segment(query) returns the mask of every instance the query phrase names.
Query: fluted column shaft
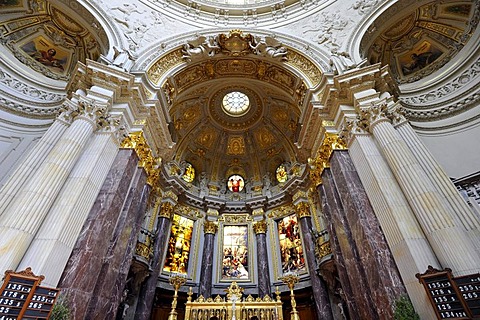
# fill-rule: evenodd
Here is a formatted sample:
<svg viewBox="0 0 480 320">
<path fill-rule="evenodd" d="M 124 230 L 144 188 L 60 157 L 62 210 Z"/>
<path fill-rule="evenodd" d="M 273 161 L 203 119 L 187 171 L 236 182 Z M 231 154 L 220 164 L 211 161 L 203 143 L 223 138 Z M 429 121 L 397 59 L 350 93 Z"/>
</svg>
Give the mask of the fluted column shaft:
<svg viewBox="0 0 480 320">
<path fill-rule="evenodd" d="M 471 209 L 465 201 L 443 169 L 427 149 L 409 123 L 401 115 L 394 127 L 403 139 L 407 145 L 413 152 L 420 165 L 436 188 L 438 192 L 445 201 L 452 216 L 456 216 L 470 236 L 477 250 L 480 251 L 480 218 L 473 214 Z"/>
<path fill-rule="evenodd" d="M 48 215 L 47 215 L 19 266 L 22 270 L 29 266 L 46 277 L 44 283 L 49 286 L 56 287 L 83 225 L 114 159 L 118 151 L 118 144 L 111 133 L 97 133 L 91 139 L 83 154 L 78 161 L 64 185 Z"/>
<path fill-rule="evenodd" d="M 165 255 L 167 248 L 168 241 L 171 231 L 171 221 L 173 214 L 174 205 L 170 202 L 163 202 L 160 208 L 155 242 L 154 249 L 154 253 L 151 266 L 152 267 L 152 271 L 150 275 L 144 282 L 141 287 L 134 319 L 137 320 L 149 320 L 153 306 L 153 305 L 158 278 L 163 266 L 163 258 Z"/>
<path fill-rule="evenodd" d="M 0 270 L 16 269 L 27 249 L 34 235 L 40 226 L 85 146 L 95 127 L 93 119 L 83 116 L 78 116 L 49 154 L 42 165 L 36 171 L 20 193 L 11 204 L 0 219 L 0 250 L 3 254 L 0 263 Z"/>
<path fill-rule="evenodd" d="M 416 310 L 420 315 L 422 319 L 433 319 L 435 315 L 424 289 L 415 276 L 416 273 L 423 273 L 429 265 L 440 268 L 438 261 L 416 218 L 385 160 L 378 149 L 371 135 L 367 133 L 352 134 L 349 144 L 349 152 L 384 233 L 408 293 Z"/>
<path fill-rule="evenodd" d="M 70 124 L 70 123 L 62 119 L 56 119 L 53 123 L 41 138 L 21 161 L 17 164 L 16 168 L 3 186 L 0 191 L 0 218 L 14 197 L 27 180 L 42 163 L 57 142 L 63 134 Z"/>
<path fill-rule="evenodd" d="M 398 182 L 407 198 L 428 238 L 429 242 L 442 266 L 452 268 L 456 275 L 476 273 L 480 264 L 480 256 L 466 233 L 446 207 L 442 197 L 437 191 L 408 146 L 386 117 L 382 113 L 379 107 L 372 107 L 374 116 L 370 121 L 370 128 Z"/>
<path fill-rule="evenodd" d="M 315 255 L 315 242 L 311 232 L 312 228 L 312 220 L 308 202 L 303 201 L 295 204 L 296 212 L 302 232 L 302 240 L 304 245 L 305 251 L 304 253 L 307 261 L 308 271 L 309 271 L 316 311 L 318 320 L 333 320 L 333 316 L 332 312 L 327 288 L 323 280 L 318 276 L 317 272 L 318 268 Z"/>
<path fill-rule="evenodd" d="M 211 295 L 213 274 L 213 265 L 214 247 L 215 235 L 217 231 L 218 227 L 214 222 L 210 221 L 205 221 L 204 226 L 204 244 L 202 256 L 202 266 L 200 276 L 199 286 L 199 290 L 198 294 L 208 299 Z"/>
<path fill-rule="evenodd" d="M 266 237 L 267 227 L 267 223 L 263 220 L 255 223 L 253 228 L 256 236 L 257 257 L 258 279 L 258 295 L 262 298 L 267 295 L 271 296 L 270 277 L 268 259 L 268 253 Z"/>
</svg>

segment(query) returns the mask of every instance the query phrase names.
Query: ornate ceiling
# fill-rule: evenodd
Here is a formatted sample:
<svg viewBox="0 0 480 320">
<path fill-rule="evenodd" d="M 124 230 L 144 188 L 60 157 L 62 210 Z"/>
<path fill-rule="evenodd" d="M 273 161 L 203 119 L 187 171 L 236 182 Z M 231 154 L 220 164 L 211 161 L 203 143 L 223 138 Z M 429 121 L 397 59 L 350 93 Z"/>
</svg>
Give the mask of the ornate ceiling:
<svg viewBox="0 0 480 320">
<path fill-rule="evenodd" d="M 200 58 L 189 56 L 185 50 L 184 59 L 191 61 L 188 66 L 169 78 L 163 85 L 170 104 L 169 114 L 174 125 L 173 134 L 177 143 L 175 158 L 177 162 L 187 161 L 193 165 L 199 176 L 204 172 L 209 179 L 220 184 L 232 174 L 241 174 L 247 181 L 260 182 L 266 174 L 273 180 L 275 170 L 282 163 L 296 163 L 295 136 L 300 116 L 304 93 L 306 88 L 302 80 L 284 66 L 285 56 L 275 58 L 257 55 L 246 42 L 251 35 L 232 32 L 223 42 L 219 37 L 220 46 L 212 55 Z M 225 95 L 233 91 L 240 92 L 248 97 L 249 107 L 245 114 L 237 115 L 228 114 L 221 105 Z M 230 40 L 236 37 L 235 42 Z"/>
<path fill-rule="evenodd" d="M 434 72 L 450 61 L 453 56 L 459 52 L 470 38 L 478 25 L 480 5 L 472 1 L 431 1 L 414 7 L 410 6 L 406 9 L 399 6 L 394 6 L 389 9 L 369 27 L 369 31 L 363 39 L 361 46 L 368 61 L 372 64 L 380 62 L 384 65 L 389 65 L 398 84 L 417 81 Z"/>
</svg>

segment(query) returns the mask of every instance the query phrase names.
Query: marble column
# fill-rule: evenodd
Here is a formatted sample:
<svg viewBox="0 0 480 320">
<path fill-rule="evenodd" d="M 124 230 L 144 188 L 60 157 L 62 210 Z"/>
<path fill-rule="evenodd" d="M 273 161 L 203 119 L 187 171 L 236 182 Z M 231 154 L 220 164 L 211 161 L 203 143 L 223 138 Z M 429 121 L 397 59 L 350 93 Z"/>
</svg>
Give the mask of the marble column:
<svg viewBox="0 0 480 320">
<path fill-rule="evenodd" d="M 313 231 L 311 214 L 307 199 L 299 199 L 305 194 L 299 190 L 294 196 L 294 203 L 296 210 L 296 214 L 299 220 L 299 224 L 302 232 L 302 239 L 305 251 L 304 254 L 306 259 L 311 282 L 313 295 L 315 302 L 315 307 L 318 320 L 333 320 L 333 316 L 330 303 L 328 290 L 324 282 L 317 273 L 318 268 L 315 255 L 315 240 L 312 231 Z"/>
<path fill-rule="evenodd" d="M 199 286 L 199 290 L 198 294 L 201 295 L 205 298 L 211 297 L 212 286 L 213 272 L 214 245 L 215 241 L 215 235 L 218 229 L 217 223 L 210 221 L 204 221 L 204 243 L 202 257 L 202 266 L 200 276 Z"/>
<path fill-rule="evenodd" d="M 357 305 L 348 274 L 348 270 L 346 266 L 342 251 L 340 246 L 339 239 L 336 233 L 332 218 L 332 211 L 330 203 L 327 199 L 325 187 L 322 183 L 317 188 L 318 193 L 321 201 L 322 211 L 330 237 L 330 243 L 339 279 L 343 293 L 342 297 L 344 298 L 348 311 L 350 319 L 355 320 L 366 319 L 361 316 L 368 313 L 362 312 L 358 311 L 362 309 L 368 304 L 364 301 L 359 301 L 359 306 Z"/>
<path fill-rule="evenodd" d="M 167 248 L 168 241 L 171 231 L 171 220 L 173 216 L 174 206 L 176 203 L 176 199 L 167 199 L 163 201 L 160 207 L 156 236 L 154 247 L 154 253 L 151 265 L 152 271 L 148 278 L 144 282 L 141 287 L 136 310 L 134 320 L 149 320 L 153 306 L 153 305 L 158 278 L 164 265 L 164 258 Z"/>
<path fill-rule="evenodd" d="M 357 246 L 353 238 L 351 230 L 346 218 L 343 206 L 334 182 L 332 174 L 329 168 L 325 168 L 322 174 L 322 187 L 323 185 L 322 203 L 328 203 L 328 209 L 325 216 L 327 224 L 331 230 L 331 237 L 335 236 L 338 242 L 340 252 L 335 251 L 332 246 L 333 255 L 337 258 L 335 263 L 340 263 L 343 261 L 346 272 L 346 274 L 341 275 L 342 268 L 338 269 L 342 286 L 347 288 L 350 286 L 353 294 L 352 297 L 355 301 L 356 309 L 355 313 L 359 314 L 360 319 L 370 319 L 374 320 L 379 319 L 379 317 L 372 299 L 366 278 L 366 273 L 365 268 L 361 262 Z M 323 205 L 322 209 L 327 208 Z"/>
<path fill-rule="evenodd" d="M 24 256 L 18 268 L 22 270 L 29 266 L 38 273 L 45 276 L 43 284 L 47 286 L 56 287 L 69 258 L 81 229 L 94 202 L 105 178 L 118 152 L 118 140 L 109 132 L 97 132 L 90 140 L 85 150 L 75 166 L 49 212 Z"/>
<path fill-rule="evenodd" d="M 345 130 L 349 153 L 364 187 L 384 234 L 410 298 L 421 319 L 433 319 L 435 315 L 424 288 L 414 274 L 423 273 L 431 265 L 438 269 L 442 269 L 426 237 L 411 208 L 387 163 L 377 146 L 371 134 L 361 128 L 357 121 L 352 121 Z"/>
<path fill-rule="evenodd" d="M 59 284 L 70 308 L 72 319 L 84 319 L 87 311 L 87 307 L 97 282 L 102 265 L 106 258 L 109 247 L 119 215 L 122 211 L 124 201 L 127 197 L 133 179 L 138 171 L 138 157 L 132 149 L 124 149 L 119 151 L 82 228 L 66 267 L 60 280 Z"/>
<path fill-rule="evenodd" d="M 356 243 L 361 261 L 364 266 L 367 283 L 369 287 L 373 302 L 381 319 L 385 318 L 389 319 L 393 318 L 393 309 L 395 301 L 406 292 L 392 255 L 369 200 L 347 150 L 335 150 L 330 159 L 330 166 L 333 179 L 345 212 L 345 216 L 351 230 L 353 239 Z"/>
<path fill-rule="evenodd" d="M 40 166 L 55 145 L 62 136 L 71 123 L 70 114 L 66 111 L 59 115 L 41 138 L 21 161 L 17 164 L 15 169 L 4 185 L 2 187 L 0 191 L 0 217 L 24 184 Z"/>
<path fill-rule="evenodd" d="M 253 227 L 256 237 L 257 256 L 258 290 L 258 295 L 262 298 L 267 295 L 271 296 L 270 278 L 270 274 L 268 260 L 268 253 L 266 237 L 267 229 L 267 224 L 265 220 L 254 223 Z"/>
<path fill-rule="evenodd" d="M 369 124 L 369 128 L 373 135 L 421 225 L 441 265 L 452 269 L 455 275 L 471 274 L 477 272 L 480 264 L 480 255 L 463 227 L 451 213 L 446 205 L 442 195 L 438 192 L 428 176 L 422 168 L 411 150 L 391 123 L 387 115 L 388 109 L 386 103 L 380 103 L 362 111 L 361 115 Z"/>
<path fill-rule="evenodd" d="M 63 186 L 76 162 L 80 156 L 89 138 L 95 129 L 98 117 L 106 112 L 106 107 L 98 106 L 88 101 L 80 101 L 78 105 L 79 113 L 41 165 L 33 174 L 23 188 L 0 218 L 0 251 L 2 255 L 0 262 L 0 270 L 16 269 L 32 240 Z"/>
<path fill-rule="evenodd" d="M 114 232 L 113 232 L 103 264 L 100 270 L 96 284 L 90 300 L 86 316 L 89 319 L 114 319 L 120 303 L 127 278 L 129 268 L 131 264 L 141 221 L 144 215 L 150 187 L 146 184 L 147 178 L 146 172 L 142 169 L 138 169 L 132 181 L 129 193 L 126 199 L 117 221 Z"/>
<path fill-rule="evenodd" d="M 428 150 L 410 124 L 402 114 L 398 110 L 390 113 L 390 117 L 395 128 L 413 153 L 421 167 L 446 203 L 451 215 L 457 217 L 460 222 L 467 231 L 478 251 L 480 251 L 480 217 L 476 216 L 460 194 L 451 180 L 443 169 Z"/>
</svg>

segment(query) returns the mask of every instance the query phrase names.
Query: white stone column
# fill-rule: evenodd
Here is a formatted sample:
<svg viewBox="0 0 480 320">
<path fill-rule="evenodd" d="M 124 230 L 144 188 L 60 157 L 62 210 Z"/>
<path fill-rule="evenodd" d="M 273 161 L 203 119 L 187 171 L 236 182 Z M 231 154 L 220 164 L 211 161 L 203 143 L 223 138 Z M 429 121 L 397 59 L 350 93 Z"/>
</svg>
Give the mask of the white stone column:
<svg viewBox="0 0 480 320">
<path fill-rule="evenodd" d="M 28 153 L 26 157 L 22 159 L 20 163 L 17 164 L 16 168 L 3 186 L 0 191 L 0 218 L 19 190 L 38 167 L 42 164 L 44 160 L 70 124 L 70 110 L 66 110 L 60 114 L 60 115 L 52 124 L 42 137 Z"/>
<path fill-rule="evenodd" d="M 472 240 L 478 252 L 480 253 L 480 219 L 472 211 L 443 169 L 424 145 L 417 134 L 413 129 L 404 116 L 399 111 L 393 111 L 391 116 L 395 128 L 411 150 L 430 180 L 434 185 L 438 193 L 443 197 L 452 216 L 456 217 L 463 226 Z"/>
<path fill-rule="evenodd" d="M 2 257 L 0 261 L 0 270 L 16 269 L 41 224 L 56 198 L 72 169 L 82 152 L 95 127 L 98 116 L 105 111 L 107 107 L 99 107 L 86 101 L 80 101 L 78 105 L 78 113 L 70 126 L 48 155 L 45 160 L 29 179 L 25 186 L 14 199 L 11 204 L 0 218 L 0 250 Z"/>
<path fill-rule="evenodd" d="M 432 183 L 403 139 L 394 128 L 387 116 L 387 103 L 379 103 L 366 110 L 362 110 L 362 115 L 369 123 L 369 128 L 373 135 L 415 214 L 433 249 L 442 267 L 451 268 L 456 275 L 476 273 L 480 264 L 480 257 L 473 244 L 463 228 L 450 213 L 441 195 L 437 191 Z"/>
<path fill-rule="evenodd" d="M 115 135 L 111 131 L 96 132 L 89 141 L 85 150 L 73 169 L 45 219 L 17 269 L 23 269 L 29 266 L 39 274 L 45 275 L 44 285 L 56 287 L 69 258 L 79 234 L 115 157 L 118 152 L 119 142 Z"/>
<path fill-rule="evenodd" d="M 348 150 L 376 215 L 379 221 L 410 298 L 416 309 L 422 319 L 435 319 L 436 317 L 424 288 L 415 276 L 416 273 L 424 273 L 430 264 L 436 268 L 441 268 L 439 263 L 425 235 L 387 163 L 383 157 L 371 135 L 358 126 L 358 122 L 354 121 L 348 125 Z"/>
</svg>

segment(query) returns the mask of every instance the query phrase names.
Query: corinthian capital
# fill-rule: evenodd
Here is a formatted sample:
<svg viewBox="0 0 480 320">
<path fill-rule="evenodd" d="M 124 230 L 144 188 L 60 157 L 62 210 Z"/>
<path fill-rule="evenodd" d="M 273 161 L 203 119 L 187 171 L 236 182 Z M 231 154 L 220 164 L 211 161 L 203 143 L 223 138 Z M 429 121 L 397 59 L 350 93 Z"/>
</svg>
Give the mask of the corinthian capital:
<svg viewBox="0 0 480 320">
<path fill-rule="evenodd" d="M 84 98 L 78 102 L 78 114 L 75 118 L 82 118 L 86 120 L 90 121 L 94 124 L 96 128 L 100 127 L 104 123 L 107 116 L 108 109 L 107 105 L 91 99 L 88 100 Z"/>
<path fill-rule="evenodd" d="M 389 111 L 389 116 L 391 120 L 393 125 L 396 127 L 408 122 L 407 118 L 405 116 L 405 112 L 402 106 L 398 104 L 393 109 Z"/>
<path fill-rule="evenodd" d="M 57 117 L 57 120 L 61 121 L 65 123 L 70 124 L 73 120 L 73 119 L 78 113 L 78 105 L 70 100 L 67 100 L 63 102 L 62 106 L 59 110 Z"/>
<path fill-rule="evenodd" d="M 339 139 L 341 139 L 348 148 L 356 135 L 362 135 L 369 134 L 368 129 L 368 121 L 364 118 L 358 117 L 355 119 L 346 119 L 344 123 L 341 131 L 339 135 Z"/>
<path fill-rule="evenodd" d="M 382 102 L 383 103 L 374 104 L 369 108 L 362 109 L 360 112 L 360 120 L 363 121 L 370 131 L 371 131 L 374 126 L 378 123 L 386 121 L 390 122 L 389 113 L 387 104 Z"/>
</svg>

